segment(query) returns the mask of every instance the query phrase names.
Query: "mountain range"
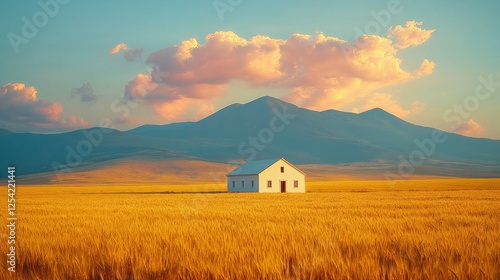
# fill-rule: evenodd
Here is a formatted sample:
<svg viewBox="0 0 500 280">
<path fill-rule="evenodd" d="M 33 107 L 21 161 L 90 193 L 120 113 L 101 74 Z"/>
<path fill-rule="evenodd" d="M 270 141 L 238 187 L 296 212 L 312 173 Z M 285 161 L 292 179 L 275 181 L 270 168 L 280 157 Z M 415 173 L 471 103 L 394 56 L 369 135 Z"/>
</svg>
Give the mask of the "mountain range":
<svg viewBox="0 0 500 280">
<path fill-rule="evenodd" d="M 392 172 L 413 173 L 412 169 L 439 167 L 446 167 L 447 175 L 460 176 L 463 170 L 476 171 L 480 177 L 500 177 L 500 140 L 467 137 L 409 123 L 381 109 L 376 108 L 359 114 L 328 110 L 320 112 L 306 109 L 266 96 L 245 104 L 232 104 L 197 122 L 187 122 L 162 125 L 146 125 L 127 131 L 122 131 L 106 128 L 95 128 L 55 134 L 13 133 L 0 128 L 0 167 L 6 170 L 7 166 L 16 166 L 17 175 L 22 175 L 56 171 L 62 173 L 76 170 L 82 167 L 91 168 L 103 162 L 138 157 L 157 160 L 198 160 L 217 163 L 240 162 L 255 159 L 283 157 L 296 164 L 353 165 L 364 163 L 392 166 Z"/>
</svg>

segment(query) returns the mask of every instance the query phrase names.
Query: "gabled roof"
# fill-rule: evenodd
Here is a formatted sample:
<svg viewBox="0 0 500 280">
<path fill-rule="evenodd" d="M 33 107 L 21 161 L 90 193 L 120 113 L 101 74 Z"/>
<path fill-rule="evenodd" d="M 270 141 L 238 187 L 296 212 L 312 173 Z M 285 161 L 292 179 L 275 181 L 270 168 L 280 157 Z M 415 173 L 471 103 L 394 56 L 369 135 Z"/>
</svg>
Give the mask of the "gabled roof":
<svg viewBox="0 0 500 280">
<path fill-rule="evenodd" d="M 280 159 L 265 159 L 267 160 L 263 160 L 249 161 L 242 165 L 241 165 L 237 168 L 228 174 L 227 176 L 240 175 L 256 175 L 260 173 L 279 160 Z"/>
<path fill-rule="evenodd" d="M 270 159 L 253 161 L 249 161 L 242 165 L 237 168 L 228 174 L 226 175 L 228 176 L 247 175 L 257 175 L 259 174 L 273 164 L 280 160 L 283 160 L 290 165 L 299 171 L 299 172 L 303 173 L 305 173 L 300 170 L 291 164 L 283 158 L 280 158 L 276 159 Z"/>
</svg>

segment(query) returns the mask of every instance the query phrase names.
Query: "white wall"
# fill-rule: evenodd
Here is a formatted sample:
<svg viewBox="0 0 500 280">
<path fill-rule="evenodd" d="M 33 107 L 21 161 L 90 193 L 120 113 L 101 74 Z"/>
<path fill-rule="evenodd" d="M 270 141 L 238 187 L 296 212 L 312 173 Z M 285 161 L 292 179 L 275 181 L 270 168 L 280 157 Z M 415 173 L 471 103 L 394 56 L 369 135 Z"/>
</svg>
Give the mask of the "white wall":
<svg viewBox="0 0 500 280">
<path fill-rule="evenodd" d="M 259 180 L 257 175 L 246 175 L 244 176 L 231 176 L 227 177 L 227 188 L 228 192 L 258 192 L 259 188 Z M 254 186 L 251 185 L 252 179 L 254 182 Z M 235 186 L 233 189 L 233 180 L 235 182 Z M 244 182 L 244 186 L 242 186 L 242 182 Z"/>
<path fill-rule="evenodd" d="M 259 174 L 259 192 L 281 192 L 281 181 L 286 181 L 286 192 L 295 193 L 301 193 L 305 192 L 305 175 L 287 163 L 281 159 L 275 163 L 265 170 Z M 272 180 L 272 188 L 268 188 L 268 180 Z M 296 189 L 294 186 L 294 180 L 298 181 L 298 186 Z M 281 167 L 284 167 L 284 173 L 281 173 Z"/>
</svg>

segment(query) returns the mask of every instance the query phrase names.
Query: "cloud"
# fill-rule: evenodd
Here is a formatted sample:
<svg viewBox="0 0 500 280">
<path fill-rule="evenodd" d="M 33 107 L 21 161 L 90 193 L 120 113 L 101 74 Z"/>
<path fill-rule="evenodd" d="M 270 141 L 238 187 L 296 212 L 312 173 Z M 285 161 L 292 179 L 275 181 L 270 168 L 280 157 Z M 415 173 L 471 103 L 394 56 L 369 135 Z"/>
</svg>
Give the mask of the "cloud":
<svg viewBox="0 0 500 280">
<path fill-rule="evenodd" d="M 471 119 L 470 119 L 453 129 L 453 132 L 459 134 L 466 136 L 474 137 L 478 137 L 484 135 L 485 130 L 478 123 Z"/>
<path fill-rule="evenodd" d="M 219 31 L 206 35 L 204 44 L 192 38 L 152 53 L 147 57 L 147 62 L 152 68 L 151 73 L 140 73 L 126 86 L 124 99 L 138 99 L 149 105 L 158 112 L 164 112 L 177 101 L 182 100 L 199 100 L 203 104 L 221 95 L 226 89 L 228 84 L 234 80 L 244 81 L 251 86 L 275 89 L 284 89 L 289 92 L 282 98 L 303 107 L 318 110 L 331 109 L 352 110 L 354 105 L 370 99 L 371 95 L 379 89 L 408 81 L 433 72 L 434 62 L 424 59 L 419 69 L 408 71 L 401 68 L 402 59 L 398 57 L 398 50 L 391 39 L 375 35 L 362 35 L 353 43 L 320 33 L 315 35 L 295 34 L 286 39 L 277 39 L 259 35 L 246 39 L 230 31 Z M 371 103 L 375 103 L 379 98 L 388 98 L 396 109 L 391 96 L 373 96 Z M 399 115 L 405 115 L 405 109 L 397 109 Z M 208 112 L 207 108 L 201 106 L 200 110 Z"/>
<path fill-rule="evenodd" d="M 419 101 L 414 101 L 410 106 L 410 108 L 411 112 L 416 114 L 422 112 L 425 108 L 426 106 L 427 105 Z"/>
<path fill-rule="evenodd" d="M 393 95 L 388 93 L 372 93 L 366 102 L 366 104 L 360 108 L 355 108 L 354 111 L 357 112 L 363 112 L 375 108 L 380 108 L 400 118 L 402 118 L 410 114 L 414 114 L 419 113 L 425 108 L 425 104 L 421 103 L 420 101 L 416 101 L 410 105 L 410 109 L 405 109 L 400 103 L 393 99 Z"/>
<path fill-rule="evenodd" d="M 0 124 L 15 131 L 30 129 L 41 129 L 66 130 L 88 127 L 89 123 L 82 119 L 72 115 L 67 118 L 62 117 L 63 108 L 61 104 L 38 98 L 37 91 L 34 87 L 26 85 L 22 83 L 6 83 L 0 89 Z"/>
<path fill-rule="evenodd" d="M 130 81 L 126 88 L 126 92 L 124 100 L 131 101 L 136 101 L 144 103 L 148 105 L 153 109 L 165 120 L 170 121 L 198 120 L 216 111 L 212 105 L 207 103 L 202 97 L 209 94 L 210 86 L 198 85 L 189 85 L 184 88 L 184 93 L 190 93 L 191 95 L 183 94 L 179 94 L 176 88 L 160 82 L 155 82 L 153 77 L 149 75 L 138 74 L 134 80 Z"/>
<path fill-rule="evenodd" d="M 113 54 L 115 54 L 122 50 L 127 50 L 128 48 L 126 44 L 122 43 L 120 44 L 118 44 L 114 47 L 108 51 L 108 53 Z"/>
<path fill-rule="evenodd" d="M 398 25 L 395 27 L 390 28 L 388 34 L 388 38 L 396 38 L 396 44 L 394 45 L 396 48 L 403 49 L 407 48 L 411 46 L 416 46 L 420 45 L 428 40 L 431 36 L 435 29 L 430 30 L 426 30 L 419 27 L 423 24 L 422 22 L 408 21 L 405 27 Z"/>
<path fill-rule="evenodd" d="M 137 49 L 133 49 L 125 50 L 124 53 L 124 57 L 127 61 L 131 62 L 137 59 L 137 58 L 141 58 L 144 51 L 144 49 L 135 48 Z"/>
<path fill-rule="evenodd" d="M 284 99 L 299 105 L 318 110 L 333 108 L 338 109 L 344 109 L 357 100 L 368 98 L 370 93 L 387 86 L 404 82 L 414 78 L 413 74 L 400 68 L 401 60 L 396 56 L 397 52 L 389 39 L 373 35 L 364 35 L 357 39 L 356 45 L 352 45 L 339 39 L 318 34 L 315 38 L 295 35 L 288 39 L 283 47 L 282 62 L 290 92 Z"/>
<path fill-rule="evenodd" d="M 113 118 L 113 124 L 119 125 L 130 124 L 134 123 L 135 122 L 133 118 L 127 115 L 124 115 L 120 116 Z"/>
<path fill-rule="evenodd" d="M 429 75 L 433 73 L 435 67 L 435 63 L 426 59 L 424 59 L 424 60 L 421 65 L 421 66 L 416 72 L 417 75 L 420 76 L 425 76 Z"/>
<path fill-rule="evenodd" d="M 144 49 L 143 48 L 129 49 L 127 45 L 123 43 L 120 43 L 108 51 L 109 54 L 116 54 L 120 52 L 121 51 L 123 51 L 124 58 L 128 61 L 131 62 L 137 59 L 137 58 L 141 58 L 144 51 Z"/>
<path fill-rule="evenodd" d="M 88 103 L 94 103 L 97 101 L 97 97 L 94 93 L 93 87 L 91 83 L 85 83 L 81 87 L 73 89 L 73 95 L 75 96 L 79 96 L 81 102 Z"/>
<path fill-rule="evenodd" d="M 162 118 L 168 121 L 197 120 L 201 119 L 215 112 L 214 106 L 205 102 L 201 100 L 189 98 L 182 98 L 169 102 L 165 102 L 156 104 L 152 106 L 155 111 L 159 113 Z"/>
</svg>

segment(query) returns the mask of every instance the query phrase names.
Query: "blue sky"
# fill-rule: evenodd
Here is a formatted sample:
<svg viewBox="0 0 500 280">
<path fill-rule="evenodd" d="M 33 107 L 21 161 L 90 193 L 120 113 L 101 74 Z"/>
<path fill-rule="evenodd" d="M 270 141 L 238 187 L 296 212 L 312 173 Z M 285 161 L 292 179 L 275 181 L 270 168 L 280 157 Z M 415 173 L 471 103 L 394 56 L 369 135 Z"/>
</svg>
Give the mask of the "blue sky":
<svg viewBox="0 0 500 280">
<path fill-rule="evenodd" d="M 0 126 L 16 131 L 52 132 L 70 130 L 86 125 L 95 126 L 104 118 L 110 118 L 118 129 L 127 129 L 147 123 L 164 123 L 198 119 L 233 102 L 246 102 L 264 95 L 271 95 L 315 110 L 332 109 L 359 112 L 376 105 L 415 124 L 434 127 L 467 135 L 500 139 L 500 129 L 496 123 L 500 101 L 500 86 L 484 100 L 474 99 L 474 91 L 480 83 L 478 77 L 500 81 L 500 38 L 496 29 L 500 24 L 500 4 L 496 1 L 407 1 L 321 1 L 219 1 L 68 1 L 64 4 L 51 0 L 37 2 L 11 1 L 1 4 L 0 84 L 10 97 L 4 97 L 0 122 Z M 166 80 L 163 89 L 145 89 L 148 98 L 140 101 L 125 114 L 112 109 L 113 102 L 127 96 L 138 97 L 125 88 L 131 81 L 139 85 L 138 74 L 150 77 L 155 66 L 163 68 L 169 65 L 168 56 L 147 62 L 148 56 L 163 49 L 172 48 L 191 38 L 195 38 L 200 46 L 206 43 L 205 37 L 218 31 L 232 31 L 240 38 L 250 41 L 253 36 L 263 35 L 276 40 L 286 40 L 296 33 L 311 35 L 312 40 L 320 33 L 352 43 L 362 34 L 373 34 L 386 39 L 390 28 L 400 26 L 404 29 L 408 21 L 422 22 L 417 28 L 434 31 L 424 42 L 407 47 L 396 47 L 397 52 L 389 58 L 400 59 L 398 66 L 412 78 L 379 77 L 375 84 L 370 79 L 361 77 L 360 88 L 348 87 L 329 88 L 327 83 L 312 90 L 310 84 L 297 86 L 275 86 L 269 77 L 262 81 L 261 76 L 245 79 L 249 75 L 216 77 L 218 87 L 206 89 L 218 94 L 182 92 L 189 86 L 179 80 Z M 12 34 L 23 36 L 24 17 L 31 23 L 44 20 L 42 13 L 46 14 L 48 20 L 26 42 L 13 47 Z M 123 49 L 114 55 L 108 52 L 118 44 L 126 44 L 128 50 L 137 50 L 142 55 L 129 62 L 123 57 Z M 435 64 L 426 75 L 415 74 L 425 59 Z M 377 15 L 387 15 L 388 5 L 397 5 L 399 13 L 389 13 L 391 17 L 377 21 Z M 49 16 L 39 3 L 56 4 L 58 10 Z M 454 104 L 463 104 L 464 100 L 471 102 L 462 114 L 455 112 Z M 28 98 L 31 86 L 37 91 L 36 100 Z M 96 97 L 90 102 L 85 102 L 83 96 L 89 93 Z M 304 62 L 304 69 L 315 69 L 313 62 Z M 91 92 L 83 92 L 83 85 L 91 84 Z M 359 80 L 350 74 L 347 85 Z M 21 102 L 15 96 L 24 94 L 26 98 Z M 331 56 L 333 68 L 337 66 L 336 58 Z M 397 45 L 396 37 L 392 37 L 393 45 Z M 205 65 L 217 65 L 212 60 Z M 200 80 L 190 80 L 200 86 Z M 226 11 L 217 13 L 217 7 Z"/>
</svg>

